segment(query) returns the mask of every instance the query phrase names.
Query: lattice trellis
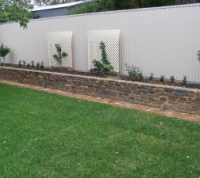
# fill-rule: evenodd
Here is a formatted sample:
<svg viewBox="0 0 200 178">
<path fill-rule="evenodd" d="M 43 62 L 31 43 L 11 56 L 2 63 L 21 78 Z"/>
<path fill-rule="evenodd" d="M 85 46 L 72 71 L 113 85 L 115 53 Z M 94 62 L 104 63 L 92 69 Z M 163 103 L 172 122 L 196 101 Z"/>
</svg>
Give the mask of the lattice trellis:
<svg viewBox="0 0 200 178">
<path fill-rule="evenodd" d="M 113 66 L 115 72 L 120 72 L 119 66 L 120 46 L 119 42 L 120 38 L 120 30 L 102 30 L 100 31 L 89 31 L 88 34 L 88 70 L 89 70 L 93 67 L 93 63 L 92 62 L 94 59 L 99 60 L 101 59 L 101 51 L 99 47 L 101 41 L 103 41 L 104 42 L 106 47 L 106 51 L 108 59 Z"/>
<path fill-rule="evenodd" d="M 47 34 L 48 46 L 49 65 L 50 66 L 58 66 L 57 62 L 54 60 L 53 55 L 58 53 L 57 52 L 55 45 L 56 44 L 60 44 L 61 46 L 62 51 L 66 52 L 69 55 L 66 57 L 62 58 L 62 65 L 63 67 L 67 67 L 72 68 L 73 64 L 72 57 L 72 32 L 69 31 L 65 32 L 51 32 Z"/>
</svg>

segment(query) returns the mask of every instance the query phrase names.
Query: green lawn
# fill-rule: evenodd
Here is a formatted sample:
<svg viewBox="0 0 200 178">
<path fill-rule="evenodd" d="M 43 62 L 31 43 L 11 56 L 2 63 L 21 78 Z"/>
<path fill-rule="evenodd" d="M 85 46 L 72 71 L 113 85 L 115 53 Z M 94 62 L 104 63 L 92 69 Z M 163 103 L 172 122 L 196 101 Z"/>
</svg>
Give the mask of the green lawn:
<svg viewBox="0 0 200 178">
<path fill-rule="evenodd" d="M 153 177 L 160 178 L 200 178 L 200 123 L 175 119 L 129 109 L 125 109 L 102 104 L 94 103 L 33 90 L 0 84 L 0 178 L 26 178 L 33 177 L 38 178 L 42 177 L 63 178 L 61 177 L 72 178 L 82 177 L 85 178 L 137 178 L 145 177 L 149 178 Z"/>
</svg>

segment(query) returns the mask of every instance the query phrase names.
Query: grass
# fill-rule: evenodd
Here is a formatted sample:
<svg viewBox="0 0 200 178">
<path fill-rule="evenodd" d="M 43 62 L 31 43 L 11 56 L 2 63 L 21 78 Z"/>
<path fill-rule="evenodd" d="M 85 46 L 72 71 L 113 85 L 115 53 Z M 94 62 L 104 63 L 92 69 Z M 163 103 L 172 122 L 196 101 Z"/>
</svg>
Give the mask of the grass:
<svg viewBox="0 0 200 178">
<path fill-rule="evenodd" d="M 196 122 L 190 122 L 161 116 L 129 109 L 125 109 L 102 104 L 94 103 L 33 90 L 29 89 L 0 84 L 0 178 L 30 178 L 37 177 L 60 178 L 65 177 L 69 178 L 74 177 L 88 178 L 92 177 L 97 178 L 139 178 L 143 177 L 170 178 L 187 178 L 191 177 L 198 178 L 200 175 L 200 124 Z"/>
</svg>

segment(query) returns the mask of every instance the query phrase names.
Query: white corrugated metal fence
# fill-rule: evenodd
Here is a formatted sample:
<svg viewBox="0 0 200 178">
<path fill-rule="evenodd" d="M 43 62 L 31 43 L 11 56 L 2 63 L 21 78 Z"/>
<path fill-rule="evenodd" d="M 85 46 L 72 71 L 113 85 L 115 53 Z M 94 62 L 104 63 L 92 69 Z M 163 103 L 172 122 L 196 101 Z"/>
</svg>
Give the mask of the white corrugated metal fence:
<svg viewBox="0 0 200 178">
<path fill-rule="evenodd" d="M 197 51 L 200 50 L 200 4 L 193 4 L 191 5 L 173 6 L 167 7 L 151 8 L 99 13 L 83 15 L 67 16 L 52 18 L 33 20 L 30 21 L 28 25 L 28 29 L 21 29 L 17 23 L 12 23 L 0 25 L 0 42 L 11 48 L 12 52 L 7 56 L 7 62 L 13 63 L 17 64 L 19 60 L 24 60 L 30 63 L 33 59 L 36 62 L 44 61 L 45 65 L 49 65 L 48 55 L 47 36 L 48 32 L 54 32 L 69 31 L 73 32 L 73 38 L 72 42 L 73 48 L 73 66 L 75 70 L 86 71 L 88 70 L 88 32 L 96 30 L 120 30 L 120 71 L 124 74 L 126 73 L 125 64 L 134 65 L 141 68 L 145 76 L 149 76 L 153 72 L 156 78 L 163 74 L 167 79 L 172 75 L 174 75 L 176 79 L 182 79 L 183 75 L 187 75 L 189 81 L 200 82 L 200 64 L 197 59 Z"/>
</svg>

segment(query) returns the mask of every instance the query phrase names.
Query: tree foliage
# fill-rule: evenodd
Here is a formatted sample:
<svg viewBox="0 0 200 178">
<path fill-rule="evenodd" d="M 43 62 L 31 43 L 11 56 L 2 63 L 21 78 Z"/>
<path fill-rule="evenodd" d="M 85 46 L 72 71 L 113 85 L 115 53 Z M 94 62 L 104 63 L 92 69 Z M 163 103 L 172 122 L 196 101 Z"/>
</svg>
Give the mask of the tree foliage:
<svg viewBox="0 0 200 178">
<path fill-rule="evenodd" d="M 171 5 L 184 4 L 192 3 L 196 3 L 200 2 L 200 0 L 95 0 L 91 2 L 83 5 L 80 7 L 75 8 L 71 10 L 68 14 L 75 14 L 88 13 L 95 12 L 110 11 L 117 10 L 130 9 L 137 8 L 154 7 Z"/>
<path fill-rule="evenodd" d="M 175 4 L 185 4 L 196 3 L 200 3 L 200 0 L 175 0 Z"/>
<path fill-rule="evenodd" d="M 0 23 L 10 22 L 14 21 L 15 22 L 19 22 L 20 26 L 24 28 L 27 28 L 27 23 L 28 23 L 30 18 L 32 18 L 32 13 L 28 10 L 32 8 L 32 5 L 28 4 L 28 2 L 26 1 L 21 0 L 17 1 L 11 0 L 0 0 Z"/>
</svg>

